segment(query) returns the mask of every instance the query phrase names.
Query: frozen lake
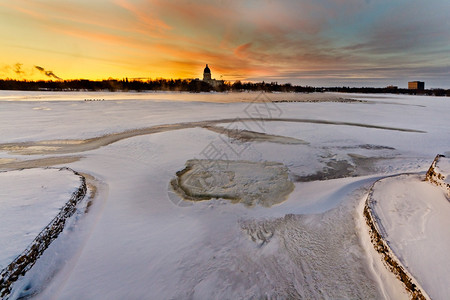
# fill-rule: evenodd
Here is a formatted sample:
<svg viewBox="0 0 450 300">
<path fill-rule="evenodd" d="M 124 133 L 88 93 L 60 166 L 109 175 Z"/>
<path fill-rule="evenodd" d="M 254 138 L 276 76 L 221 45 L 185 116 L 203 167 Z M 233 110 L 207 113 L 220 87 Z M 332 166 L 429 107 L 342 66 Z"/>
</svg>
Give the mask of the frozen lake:
<svg viewBox="0 0 450 300">
<path fill-rule="evenodd" d="M 278 298 L 409 299 L 401 284 L 385 269 L 366 235 L 360 209 L 364 196 L 375 181 L 385 176 L 408 172 L 425 172 L 437 153 L 450 154 L 450 99 L 434 97 L 395 95 L 323 94 L 316 95 L 238 93 L 232 94 L 136 93 L 49 93 L 0 91 L 0 171 L 8 173 L 21 168 L 66 166 L 89 176 L 96 191 L 93 207 L 63 237 L 56 240 L 30 271 L 15 284 L 11 299 L 29 295 L 36 299 L 195 299 Z M 192 202 L 185 200 L 172 189 L 171 182 L 192 159 L 242 162 L 239 166 L 267 163 L 285 166 L 293 188 L 286 198 L 269 207 L 258 205 L 251 206 L 224 198 Z M 222 163 L 227 184 L 231 186 L 239 174 Z M 237 188 L 250 191 L 252 177 L 244 172 L 250 186 Z M 85 99 L 102 99 L 106 101 L 85 101 Z M 261 185 L 257 193 L 266 193 Z"/>
</svg>

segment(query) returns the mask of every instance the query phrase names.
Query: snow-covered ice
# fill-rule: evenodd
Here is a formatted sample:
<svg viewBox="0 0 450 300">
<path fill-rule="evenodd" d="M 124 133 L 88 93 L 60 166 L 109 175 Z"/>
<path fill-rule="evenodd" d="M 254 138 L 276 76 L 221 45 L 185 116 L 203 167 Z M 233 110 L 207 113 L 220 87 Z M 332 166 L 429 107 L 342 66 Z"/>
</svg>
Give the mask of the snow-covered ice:
<svg viewBox="0 0 450 300">
<path fill-rule="evenodd" d="M 283 164 L 271 162 L 259 162 L 220 160 L 190 160 L 186 162 L 186 168 L 176 173 L 177 177 L 171 181 L 172 188 L 180 194 L 183 199 L 195 201 L 208 200 L 212 198 L 223 199 L 228 199 L 235 203 L 242 203 L 249 206 L 260 205 L 268 207 L 281 202 L 285 200 L 294 187 L 293 183 L 288 179 L 288 170 Z"/>
<path fill-rule="evenodd" d="M 405 172 L 425 172 L 436 154 L 450 152 L 449 109 L 449 98 L 394 95 L 321 94 L 320 97 L 355 98 L 358 102 L 288 102 L 266 103 L 252 102 L 257 93 L 217 94 L 150 93 L 137 94 L 105 93 L 38 93 L 0 92 L 0 170 L 47 165 L 66 166 L 91 176 L 98 188 L 93 204 L 86 216 L 62 238 L 58 238 L 30 271 L 15 284 L 12 299 L 30 295 L 37 299 L 172 299 L 277 298 L 367 298 L 408 299 L 401 283 L 394 280 L 370 245 L 360 213 L 360 204 L 371 185 L 379 178 Z M 234 204 L 224 198 L 187 203 L 174 193 L 170 183 L 186 162 L 193 159 L 276 162 L 287 166 L 294 188 L 285 201 L 269 207 Z M 107 101 L 83 101 L 84 98 L 106 98 Z M 240 136 L 235 129 L 246 129 Z M 433 254 L 424 248 L 423 255 Z"/>
</svg>

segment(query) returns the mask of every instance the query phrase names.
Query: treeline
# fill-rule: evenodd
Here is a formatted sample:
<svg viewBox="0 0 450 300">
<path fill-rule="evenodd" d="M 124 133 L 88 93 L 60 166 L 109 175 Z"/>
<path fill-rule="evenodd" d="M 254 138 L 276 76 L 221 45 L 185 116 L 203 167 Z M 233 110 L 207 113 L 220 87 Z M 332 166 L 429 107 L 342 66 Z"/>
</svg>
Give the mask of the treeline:
<svg viewBox="0 0 450 300">
<path fill-rule="evenodd" d="M 132 80 L 130 81 L 126 79 L 122 80 L 111 79 L 98 81 L 86 80 L 79 80 L 49 81 L 7 80 L 0 80 L 0 89 L 7 90 L 16 90 L 37 91 L 41 90 L 56 91 L 76 91 L 80 90 L 93 91 L 131 91 L 159 90 L 178 91 L 210 91 L 210 85 L 203 81 L 185 80 L 171 80 L 161 79 L 144 81 L 136 80 Z"/>
<path fill-rule="evenodd" d="M 233 82 L 218 82 L 218 84 L 211 85 L 204 81 L 196 79 L 158 79 L 142 81 L 143 80 L 129 80 L 126 78 L 122 80 L 112 79 L 96 81 L 88 80 L 40 81 L 16 80 L 7 79 L 5 80 L 0 80 L 0 90 L 48 91 L 136 91 L 170 91 L 201 92 L 218 91 L 216 92 L 241 91 L 289 92 L 307 93 L 316 92 L 334 92 L 357 93 L 382 93 L 405 94 L 417 94 L 441 96 L 450 96 L 450 89 L 445 89 L 417 90 L 401 89 L 394 87 L 379 88 L 367 87 L 358 88 L 352 87 L 314 87 L 293 85 L 289 83 L 281 84 L 274 82 L 267 83 L 263 82 L 254 83 L 237 81 Z"/>
<path fill-rule="evenodd" d="M 199 92 L 204 92 L 215 91 L 219 92 L 234 91 L 256 91 L 279 92 L 314 92 L 318 89 L 311 87 L 295 86 L 289 83 L 285 84 L 278 84 L 277 82 L 267 83 L 263 82 L 257 83 L 245 82 L 237 81 L 233 83 L 225 82 L 213 85 L 201 80 L 181 79 L 159 79 L 143 81 L 141 80 L 131 80 L 125 79 L 121 80 L 110 79 L 101 81 L 81 80 L 45 81 L 9 80 L 0 80 L 0 90 L 14 90 L 37 91 L 47 90 L 50 91 L 76 91 L 80 90 L 93 91 L 102 91 L 106 90 L 111 91 L 172 91 Z"/>
<path fill-rule="evenodd" d="M 446 96 L 450 96 L 450 89 L 434 89 L 416 90 L 404 89 L 388 87 L 383 88 L 363 87 L 359 88 L 353 87 L 328 87 L 323 89 L 323 91 L 331 92 L 354 93 L 368 93 L 375 94 L 380 93 L 403 94 L 423 95 Z"/>
</svg>

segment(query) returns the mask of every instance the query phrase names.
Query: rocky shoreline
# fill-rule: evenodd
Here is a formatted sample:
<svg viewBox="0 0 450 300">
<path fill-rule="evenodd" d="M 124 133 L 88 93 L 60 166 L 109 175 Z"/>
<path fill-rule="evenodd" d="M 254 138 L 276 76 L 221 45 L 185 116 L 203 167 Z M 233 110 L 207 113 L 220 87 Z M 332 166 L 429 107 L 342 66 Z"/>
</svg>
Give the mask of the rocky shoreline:
<svg viewBox="0 0 450 300">
<path fill-rule="evenodd" d="M 369 233 L 371 240 L 371 242 L 375 250 L 381 255 L 385 265 L 403 284 L 406 290 L 410 295 L 412 299 L 431 299 L 421 287 L 418 283 L 402 264 L 383 237 L 382 231 L 379 226 L 381 225 L 377 221 L 377 217 L 372 208 L 375 201 L 373 198 L 373 188 L 380 179 L 373 184 L 365 201 L 364 209 L 363 213 L 365 221 L 369 228 Z"/>
<path fill-rule="evenodd" d="M 11 290 L 12 285 L 19 277 L 24 275 L 34 265 L 36 261 L 63 230 L 67 219 L 71 217 L 75 213 L 77 204 L 85 197 L 87 190 L 85 177 L 70 168 L 61 168 L 71 171 L 80 178 L 81 183 L 78 189 L 74 192 L 69 200 L 61 209 L 55 218 L 46 226 L 26 249 L 13 261 L 0 272 L 0 297 L 7 298 Z"/>
<path fill-rule="evenodd" d="M 438 154 L 435 158 L 432 164 L 426 174 L 426 176 L 425 180 L 437 186 L 442 188 L 446 194 L 447 199 L 450 201 L 450 183 L 446 183 L 448 182 L 447 176 L 450 176 L 447 174 L 443 174 L 439 167 L 440 167 L 440 163 L 441 161 L 446 159 L 445 155 Z"/>
</svg>

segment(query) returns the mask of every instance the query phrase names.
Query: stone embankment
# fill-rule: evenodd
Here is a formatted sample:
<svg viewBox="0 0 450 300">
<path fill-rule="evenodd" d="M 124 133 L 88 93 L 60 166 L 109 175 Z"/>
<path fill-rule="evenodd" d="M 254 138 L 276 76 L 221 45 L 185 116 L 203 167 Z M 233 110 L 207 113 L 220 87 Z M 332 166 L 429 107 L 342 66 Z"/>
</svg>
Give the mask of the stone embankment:
<svg viewBox="0 0 450 300">
<path fill-rule="evenodd" d="M 399 259 L 397 258 L 388 244 L 383 238 L 381 231 L 377 222 L 377 217 L 373 212 L 371 206 L 373 192 L 372 187 L 366 200 L 363 213 L 366 223 L 369 228 L 369 234 L 373 245 L 375 249 L 382 257 L 386 266 L 403 284 L 408 293 L 411 295 L 411 299 L 430 299 L 412 276 L 401 263 Z"/>
<path fill-rule="evenodd" d="M 435 158 L 432 164 L 426 174 L 425 180 L 437 186 L 442 188 L 446 194 L 447 199 L 450 201 L 450 159 L 442 155 L 438 154 Z"/>
<path fill-rule="evenodd" d="M 381 255 L 385 265 L 403 284 L 407 292 L 408 292 L 412 299 L 432 299 L 426 293 L 416 280 L 407 270 L 394 253 L 387 242 L 384 238 L 384 232 L 382 229 L 382 225 L 378 217 L 374 211 L 374 206 L 377 201 L 373 198 L 374 188 L 378 182 L 384 178 L 375 182 L 372 186 L 366 199 L 363 212 L 366 223 L 368 225 L 371 242 L 377 252 Z M 440 156 L 438 155 L 434 161 L 427 174 L 426 181 L 430 177 L 434 178 L 433 171 L 429 171 L 435 169 L 435 165 Z M 400 174 L 399 176 L 405 174 Z"/>
<path fill-rule="evenodd" d="M 19 256 L 0 272 L 0 297 L 7 298 L 11 290 L 11 286 L 19 277 L 24 275 L 35 263 L 36 261 L 63 230 L 67 219 L 75 213 L 77 204 L 85 197 L 87 190 L 85 178 L 80 174 L 68 168 L 64 168 L 72 171 L 76 175 L 80 177 L 81 183 L 79 187 L 72 195 L 69 201 L 63 206 L 58 214 L 39 234 L 33 241 Z"/>
</svg>

